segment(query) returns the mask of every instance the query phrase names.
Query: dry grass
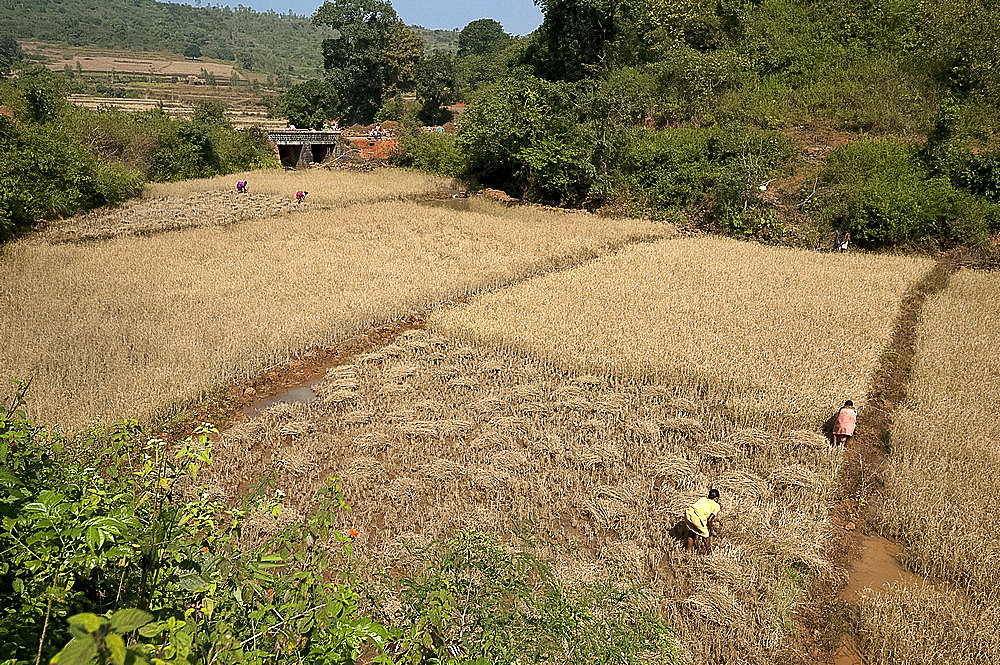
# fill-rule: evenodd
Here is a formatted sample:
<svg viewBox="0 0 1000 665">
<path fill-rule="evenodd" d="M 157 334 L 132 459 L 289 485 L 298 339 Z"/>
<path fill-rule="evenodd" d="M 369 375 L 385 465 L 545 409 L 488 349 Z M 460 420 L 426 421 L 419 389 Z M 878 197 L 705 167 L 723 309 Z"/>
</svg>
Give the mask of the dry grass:
<svg viewBox="0 0 1000 665">
<path fill-rule="evenodd" d="M 286 213 L 314 213 L 324 210 L 391 200 L 437 196 L 455 189 L 452 180 L 396 169 L 387 169 L 361 174 L 319 169 L 302 171 L 262 170 L 198 180 L 148 184 L 143 198 L 114 208 L 106 208 L 68 219 L 50 223 L 31 240 L 52 243 L 102 240 L 129 235 L 143 235 L 206 226 L 225 226 L 270 218 Z M 237 195 L 234 184 L 242 179 L 250 182 L 247 193 Z M 295 193 L 300 190 L 310 192 L 302 204 L 296 202 Z"/>
<path fill-rule="evenodd" d="M 715 238 L 672 240 L 634 248 L 567 271 L 542 276 L 501 292 L 484 295 L 462 307 L 438 313 L 429 322 L 435 329 L 467 338 L 491 340 L 582 371 L 680 381 L 720 391 L 713 399 L 754 422 L 767 412 L 770 425 L 814 428 L 848 397 L 862 406 L 871 376 L 896 317 L 901 296 L 932 264 L 930 260 L 868 255 L 826 255 Z"/>
<path fill-rule="evenodd" d="M 283 197 L 293 202 L 296 191 L 308 191 L 307 203 L 313 206 L 328 205 L 345 205 L 375 202 L 404 196 L 408 197 L 443 193 L 457 188 L 453 180 L 403 169 L 381 169 L 361 173 L 323 169 L 307 169 L 287 170 L 275 169 L 253 171 L 209 178 L 166 183 L 149 183 L 144 194 L 145 198 L 181 197 L 198 194 L 235 191 L 235 183 L 240 180 L 248 180 L 248 192 Z"/>
<path fill-rule="evenodd" d="M 980 665 L 999 662 L 1000 608 L 996 603 L 982 606 L 956 594 L 927 585 L 905 586 L 893 584 L 880 591 L 867 594 L 861 600 L 861 636 L 870 665 Z"/>
<path fill-rule="evenodd" d="M 815 433 L 793 431 L 785 435 L 741 427 L 702 399 L 695 387 L 611 380 L 570 373 L 517 354 L 458 342 L 424 331 L 410 331 L 394 344 L 357 358 L 354 365 L 331 370 L 310 404 L 280 404 L 225 433 L 216 448 L 217 482 L 234 495 L 272 468 L 290 511 L 308 512 L 308 502 L 330 476 L 340 477 L 352 511 L 342 517 L 341 527 L 362 531 L 355 548 L 371 571 L 407 566 L 404 541 L 424 542 L 462 528 L 509 536 L 524 522 L 532 523 L 556 560 L 558 575 L 568 583 L 597 581 L 610 570 L 622 580 L 652 585 L 659 598 L 664 616 L 678 631 L 685 651 L 695 663 L 789 662 L 794 609 L 803 599 L 804 574 L 830 571 L 822 550 L 830 527 L 826 500 L 836 482 L 840 456 Z M 684 508 L 711 485 L 720 486 L 725 513 L 723 535 L 712 557 L 688 556 L 675 536 Z"/>
<path fill-rule="evenodd" d="M 893 417 L 893 449 L 887 474 L 882 529 L 904 545 L 904 563 L 918 573 L 951 583 L 933 602 L 922 603 L 897 590 L 871 599 L 866 626 L 876 650 L 910 654 L 908 662 L 963 663 L 1000 662 L 1000 643 L 997 620 L 1000 615 L 1000 538 L 995 527 L 1000 521 L 1000 419 L 1000 326 L 1000 277 L 995 273 L 964 271 L 954 275 L 947 289 L 926 303 L 919 335 L 914 374 L 907 401 Z M 943 631 L 938 618 L 943 613 L 957 618 L 950 624 L 962 625 L 942 652 Z M 982 633 L 981 617 L 992 617 L 992 633 Z M 876 662 L 901 662 L 890 658 Z"/>
<path fill-rule="evenodd" d="M 74 430 L 94 418 L 157 417 L 217 386 L 257 373 L 312 346 L 336 342 L 368 327 L 444 301 L 507 283 L 572 260 L 598 254 L 635 238 L 665 232 L 663 226 L 631 220 L 609 221 L 590 216 L 533 211 L 516 218 L 441 209 L 399 201 L 262 218 L 226 227 L 207 227 L 141 237 L 125 237 L 83 245 L 18 242 L 4 248 L 0 262 L 0 375 L 35 379 L 29 395 L 33 416 Z M 383 190 L 394 186 L 383 171 Z M 192 184 L 170 186 L 176 194 Z M 357 189 L 362 197 L 374 181 Z"/>
</svg>

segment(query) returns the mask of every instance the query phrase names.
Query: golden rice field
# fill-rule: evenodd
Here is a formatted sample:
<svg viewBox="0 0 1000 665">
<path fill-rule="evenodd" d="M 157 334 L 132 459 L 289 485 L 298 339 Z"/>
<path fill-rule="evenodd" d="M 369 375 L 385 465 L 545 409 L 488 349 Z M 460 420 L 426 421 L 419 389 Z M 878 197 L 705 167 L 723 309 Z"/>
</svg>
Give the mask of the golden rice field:
<svg viewBox="0 0 1000 665">
<path fill-rule="evenodd" d="M 688 383 L 716 391 L 716 399 L 733 412 L 769 425 L 814 428 L 848 398 L 863 408 L 868 385 L 898 313 L 901 297 L 933 264 L 927 259 L 855 254 L 845 256 L 763 246 L 719 238 L 678 239 L 635 247 L 569 270 L 542 276 L 504 290 L 484 295 L 463 306 L 436 313 L 428 322 L 435 330 L 467 339 L 486 340 L 584 372 L 630 376 Z"/>
<path fill-rule="evenodd" d="M 141 235 L 206 226 L 224 226 L 270 218 L 287 213 L 312 213 L 320 210 L 409 198 L 423 198 L 455 191 L 457 186 L 453 180 L 396 169 L 386 169 L 378 172 L 356 173 L 320 169 L 288 171 L 274 169 L 170 183 L 149 183 L 142 198 L 111 209 L 102 209 L 72 218 L 47 223 L 44 229 L 30 240 L 44 243 L 104 240 L 127 235 Z M 241 180 L 249 182 L 246 193 L 236 193 L 235 183 Z M 295 201 L 296 191 L 305 191 L 309 194 L 301 205 Z"/>
<path fill-rule="evenodd" d="M 916 364 L 906 403 L 893 415 L 892 454 L 886 478 L 885 505 L 880 507 L 883 530 L 904 545 L 904 562 L 917 573 L 948 582 L 937 590 L 897 589 L 870 597 L 864 608 L 865 627 L 873 651 L 881 654 L 876 663 L 919 662 L 966 664 L 1000 661 L 1000 536 L 997 531 L 1000 515 L 1000 382 L 1000 277 L 996 273 L 965 270 L 952 277 L 948 287 L 926 304 L 918 340 Z"/>
<path fill-rule="evenodd" d="M 566 583 L 619 579 L 652 587 L 689 663 L 801 663 L 799 623 L 811 579 L 834 572 L 825 549 L 831 530 L 829 508 L 842 457 L 820 433 L 819 424 L 842 396 L 860 397 L 891 331 L 902 294 L 931 266 L 930 261 L 871 257 L 830 257 L 711 239 L 673 240 L 623 249 L 621 253 L 475 297 L 468 304 L 436 311 L 429 320 L 430 331 L 411 331 L 397 342 L 330 371 L 310 404 L 279 405 L 225 433 L 216 453 L 225 471 L 216 478 L 221 494 L 232 496 L 258 480 L 261 468 L 275 469 L 286 499 L 286 519 L 298 519 L 329 476 L 340 476 L 351 511 L 340 526 L 360 530 L 359 550 L 371 571 L 407 569 L 405 542 L 423 542 L 465 528 L 511 537 L 524 522 L 536 526 Z M 712 557 L 688 556 L 676 535 L 684 508 L 714 485 L 722 491 L 724 534 Z M 735 359 L 699 340 L 740 350 Z M 803 410 L 802 401 L 820 395 L 828 401 Z M 798 427 L 788 415 L 805 413 L 809 424 Z M 856 366 L 836 360 L 834 351 L 848 354 Z M 835 364 L 836 371 L 820 368 L 815 356 Z M 781 377 L 794 382 L 795 390 L 782 390 Z M 262 517 L 259 529 L 278 528 Z"/>
<path fill-rule="evenodd" d="M 253 171 L 209 178 L 165 183 L 149 183 L 144 193 L 144 198 L 175 198 L 198 194 L 235 191 L 236 182 L 242 180 L 248 181 L 248 192 L 292 198 L 296 191 L 309 191 L 307 201 L 315 205 L 349 205 L 379 201 L 389 198 L 421 196 L 454 190 L 457 186 L 451 179 L 403 169 L 382 169 L 366 172 L 341 171 L 324 169 L 299 169 L 293 170 L 274 169 Z"/>
<path fill-rule="evenodd" d="M 811 575 L 831 572 L 823 550 L 830 527 L 826 499 L 835 484 L 841 455 L 816 431 L 775 432 L 738 425 L 691 386 L 580 374 L 488 345 L 471 345 L 421 330 L 407 332 L 395 343 L 356 358 L 353 364 L 330 369 L 311 403 L 279 404 L 224 433 L 215 450 L 218 492 L 231 498 L 261 479 L 261 469 L 274 469 L 277 486 L 285 495 L 284 521 L 301 519 L 314 496 L 332 475 L 340 478 L 351 512 L 341 516 L 341 528 L 360 531 L 355 547 L 375 583 L 381 570 L 398 571 L 408 567 L 406 542 L 422 543 L 466 528 L 501 535 L 507 543 L 522 523 L 531 523 L 565 583 L 617 581 L 618 585 L 649 584 L 665 618 L 678 632 L 681 649 L 689 663 L 780 663 L 801 659 L 794 646 L 795 618 Z M 676 533 L 685 508 L 712 485 L 721 488 L 725 514 L 723 535 L 711 557 L 686 554 Z M 261 516 L 257 528 L 267 531 L 281 525 Z"/>
<path fill-rule="evenodd" d="M 0 369 L 4 377 L 33 379 L 29 400 L 33 417 L 74 430 L 97 418 L 158 418 L 215 388 L 258 373 L 313 346 L 333 343 L 377 324 L 570 262 L 595 255 L 636 239 L 662 235 L 667 227 L 635 220 L 608 221 L 588 215 L 535 210 L 518 214 L 452 210 L 396 201 L 272 216 L 223 227 L 207 227 L 79 244 L 50 244 L 29 239 L 5 246 L 0 259 Z M 425 185 L 432 190 L 439 181 L 429 178 Z"/>
</svg>

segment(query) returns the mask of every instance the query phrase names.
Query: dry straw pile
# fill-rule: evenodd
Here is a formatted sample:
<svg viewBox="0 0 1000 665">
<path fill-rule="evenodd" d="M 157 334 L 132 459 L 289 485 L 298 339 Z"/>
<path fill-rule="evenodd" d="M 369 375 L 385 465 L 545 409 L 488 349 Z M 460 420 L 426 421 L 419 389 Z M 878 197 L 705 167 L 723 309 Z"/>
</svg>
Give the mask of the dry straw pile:
<svg viewBox="0 0 1000 665">
<path fill-rule="evenodd" d="M 1000 418 L 1000 278 L 993 272 L 962 271 L 953 277 L 947 289 L 927 303 L 919 334 L 915 369 L 908 400 L 893 416 L 893 451 L 887 476 L 885 505 L 880 509 L 883 530 L 903 543 L 905 563 L 916 572 L 949 583 L 937 591 L 894 590 L 868 598 L 864 622 L 873 651 L 885 655 L 875 663 L 922 662 L 965 664 L 1000 662 L 1000 538 L 996 526 L 1000 521 Z"/>
<path fill-rule="evenodd" d="M 253 375 L 312 346 L 336 342 L 369 327 L 438 303 L 511 282 L 571 261 L 597 255 L 632 240 L 662 233 L 665 227 L 635 220 L 607 221 L 592 216 L 532 211 L 516 217 L 450 210 L 400 201 L 267 217 L 225 227 L 209 227 L 76 245 L 18 242 L 5 247 L 0 260 L 0 376 L 34 380 L 29 397 L 33 416 L 74 430 L 95 418 L 156 417 L 234 379 Z"/>
<path fill-rule="evenodd" d="M 523 521 L 531 523 L 557 563 L 557 572 L 568 584 L 605 580 L 609 571 L 624 584 L 651 584 L 691 663 L 761 663 L 794 661 L 788 635 L 810 574 L 830 572 L 822 550 L 830 528 L 826 501 L 836 483 L 840 455 L 816 432 L 794 431 L 782 435 L 737 424 L 690 386 L 618 381 L 563 371 L 517 354 L 462 343 L 420 330 L 407 332 L 396 342 L 330 371 L 310 404 L 276 405 L 257 418 L 226 431 L 215 449 L 219 483 L 232 497 L 272 468 L 291 514 L 307 513 L 309 500 L 331 475 L 340 477 L 352 511 L 342 516 L 341 528 L 361 531 L 356 547 L 371 571 L 406 568 L 405 540 L 421 542 L 465 528 L 509 537 Z M 723 491 L 724 533 L 712 557 L 688 556 L 676 536 L 684 508 L 713 485 Z M 276 528 L 263 517 L 259 529 Z"/>
<path fill-rule="evenodd" d="M 754 421 L 762 411 L 775 415 L 770 424 L 814 427 L 848 397 L 861 406 L 874 369 L 897 315 L 901 295 L 933 265 L 930 260 L 868 255 L 825 255 L 785 248 L 774 248 L 718 238 L 672 240 L 633 248 L 566 271 L 542 276 L 509 289 L 479 297 L 464 307 L 435 314 L 430 323 L 435 329 L 467 338 L 491 340 L 582 371 L 683 381 L 719 390 L 718 399 Z"/>
</svg>

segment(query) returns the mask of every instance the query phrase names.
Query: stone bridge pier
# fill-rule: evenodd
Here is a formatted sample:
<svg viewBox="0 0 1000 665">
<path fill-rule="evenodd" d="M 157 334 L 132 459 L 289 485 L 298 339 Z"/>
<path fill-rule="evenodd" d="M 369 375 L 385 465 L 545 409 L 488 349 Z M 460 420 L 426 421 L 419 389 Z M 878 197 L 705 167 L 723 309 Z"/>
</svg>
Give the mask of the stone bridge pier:
<svg viewBox="0 0 1000 665">
<path fill-rule="evenodd" d="M 270 141 L 277 147 L 279 158 L 283 167 L 294 168 L 300 165 L 306 165 L 313 162 L 320 163 L 330 158 L 342 155 L 346 150 L 340 140 L 340 130 L 297 130 L 290 129 L 270 132 L 268 136 Z"/>
</svg>

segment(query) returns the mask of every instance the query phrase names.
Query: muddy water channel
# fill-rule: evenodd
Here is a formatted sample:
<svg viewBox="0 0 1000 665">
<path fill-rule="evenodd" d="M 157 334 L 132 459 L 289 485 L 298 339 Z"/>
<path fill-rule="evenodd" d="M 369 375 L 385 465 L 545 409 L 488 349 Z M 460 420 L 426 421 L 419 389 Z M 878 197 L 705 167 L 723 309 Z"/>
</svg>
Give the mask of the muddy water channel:
<svg viewBox="0 0 1000 665">
<path fill-rule="evenodd" d="M 904 568 L 900 560 L 902 547 L 878 535 L 862 536 L 860 555 L 853 563 L 847 584 L 841 592 L 841 599 L 852 605 L 857 605 L 860 601 L 862 593 L 866 590 L 877 590 L 892 582 L 910 585 L 921 585 L 929 583 L 926 579 Z M 834 657 L 834 665 L 862 665 L 864 660 L 852 635 L 846 633 Z"/>
</svg>

